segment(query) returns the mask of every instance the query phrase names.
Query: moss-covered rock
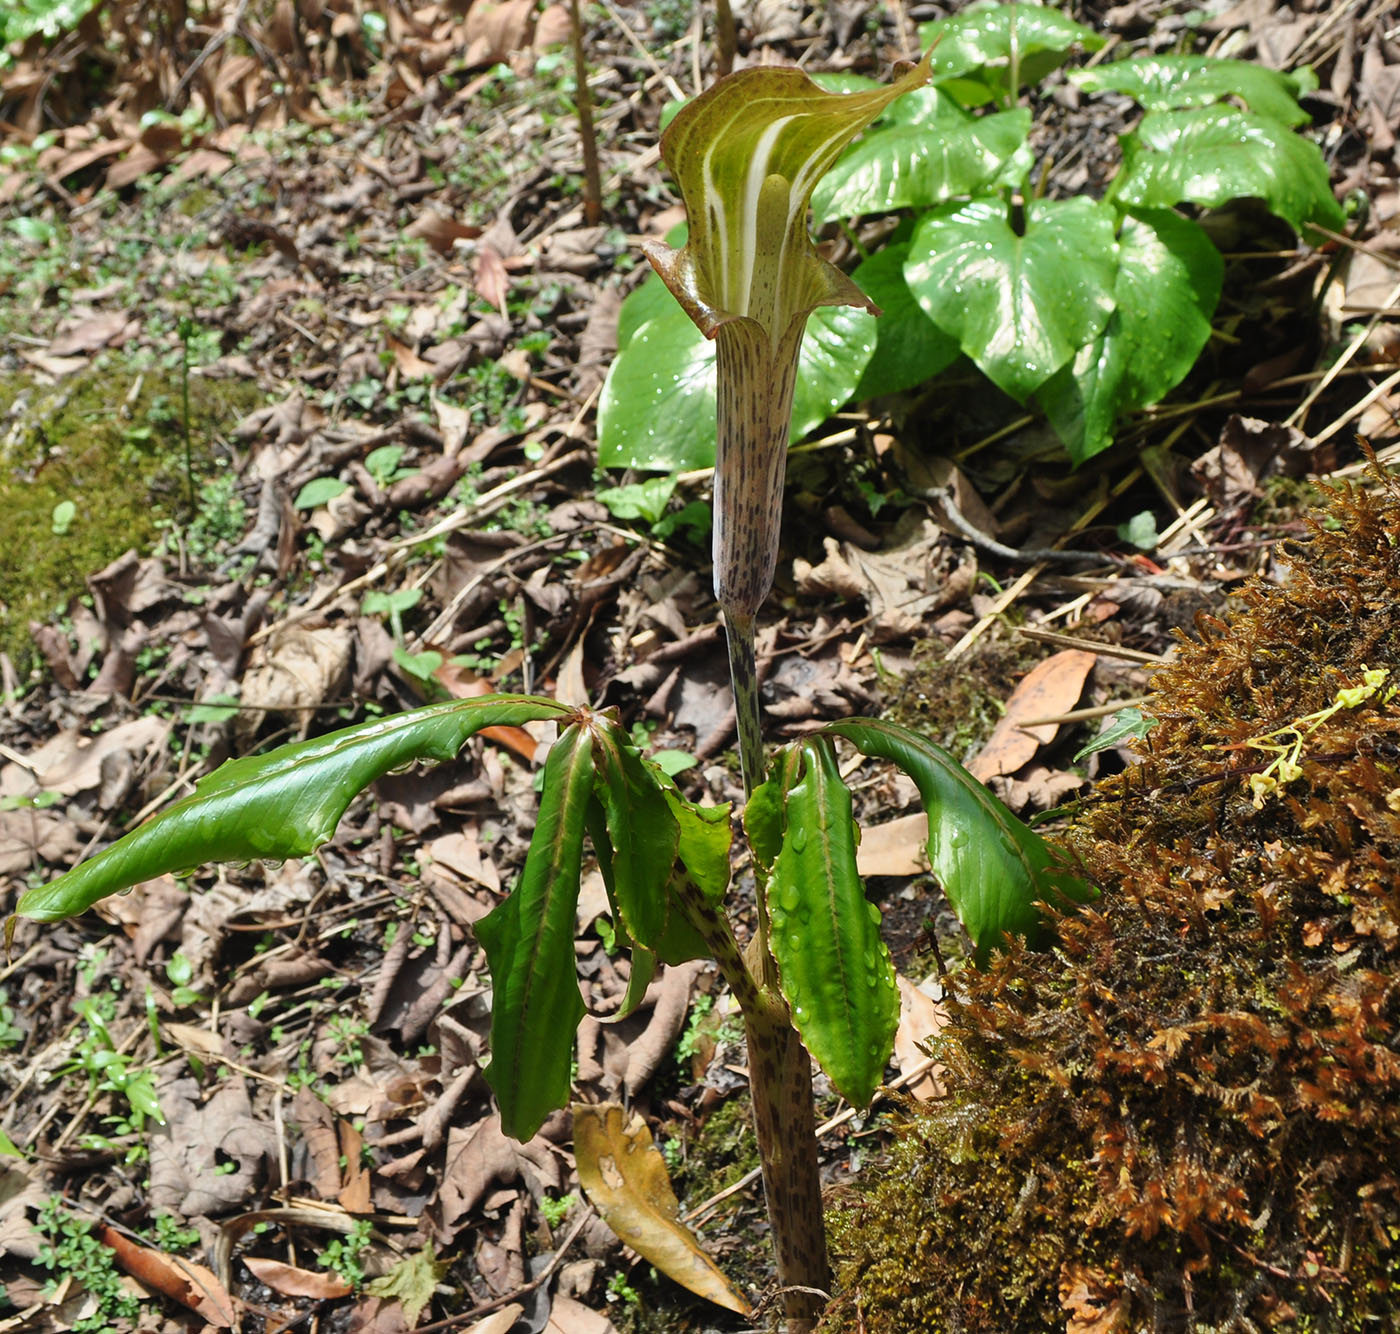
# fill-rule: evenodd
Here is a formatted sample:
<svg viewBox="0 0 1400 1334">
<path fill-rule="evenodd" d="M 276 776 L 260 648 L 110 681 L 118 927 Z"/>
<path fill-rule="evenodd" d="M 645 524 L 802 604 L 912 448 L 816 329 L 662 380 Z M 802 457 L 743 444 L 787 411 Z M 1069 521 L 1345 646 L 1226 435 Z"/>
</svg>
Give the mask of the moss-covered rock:
<svg viewBox="0 0 1400 1334">
<path fill-rule="evenodd" d="M 1231 624 L 1208 620 L 1155 682 L 1155 727 L 1137 764 L 1100 787 L 1068 838 L 1104 897 L 1060 925 L 1060 948 L 1047 954 L 1012 951 L 985 974 L 963 973 L 944 1052 L 958 1093 L 945 1105 L 914 1112 L 887 1175 L 839 1201 L 833 1227 L 841 1280 L 823 1329 L 897 1334 L 1264 1330 L 1355 1331 L 1393 1328 L 1400 1315 L 1400 487 L 1386 481 L 1378 497 L 1354 491 L 1333 497 L 1330 518 L 1293 557 L 1285 585 L 1252 584 Z"/>
<path fill-rule="evenodd" d="M 21 375 L 0 377 L 0 403 L 8 405 L 0 425 L 0 562 L 0 647 L 23 669 L 32 655 L 29 622 L 48 620 L 84 589 L 84 579 L 130 548 L 146 550 L 154 544 L 162 521 L 188 517 L 185 469 L 185 424 L 179 370 L 129 368 L 110 355 L 104 364 L 47 386 Z M 262 393 L 254 384 L 192 376 L 189 382 L 189 428 L 193 474 L 188 481 L 197 496 L 210 477 L 211 439 L 261 402 Z M 55 508 L 65 501 L 73 506 L 67 522 L 55 523 Z"/>
</svg>

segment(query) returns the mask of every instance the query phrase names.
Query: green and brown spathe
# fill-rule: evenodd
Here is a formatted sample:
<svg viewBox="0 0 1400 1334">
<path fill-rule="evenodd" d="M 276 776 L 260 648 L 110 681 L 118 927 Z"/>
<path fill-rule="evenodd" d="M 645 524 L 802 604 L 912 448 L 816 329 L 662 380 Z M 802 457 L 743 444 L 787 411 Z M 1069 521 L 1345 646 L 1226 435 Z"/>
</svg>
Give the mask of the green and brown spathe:
<svg viewBox="0 0 1400 1334">
<path fill-rule="evenodd" d="M 1375 1331 L 1400 1329 L 1400 642 L 1400 485 L 1382 479 L 1377 494 L 1338 492 L 1281 586 L 1252 583 L 1231 623 L 1200 619 L 1199 634 L 1154 681 L 1156 725 L 1132 768 L 1101 784 L 1067 838 L 1104 897 L 1060 924 L 1060 948 L 1042 955 L 1015 950 L 982 975 L 963 973 L 952 1026 L 941 1045 L 955 1093 L 946 1103 L 913 1112 L 887 1175 L 837 1200 L 833 1241 L 842 1264 L 825 1331 L 1118 1334 L 1142 1331 Z"/>
</svg>

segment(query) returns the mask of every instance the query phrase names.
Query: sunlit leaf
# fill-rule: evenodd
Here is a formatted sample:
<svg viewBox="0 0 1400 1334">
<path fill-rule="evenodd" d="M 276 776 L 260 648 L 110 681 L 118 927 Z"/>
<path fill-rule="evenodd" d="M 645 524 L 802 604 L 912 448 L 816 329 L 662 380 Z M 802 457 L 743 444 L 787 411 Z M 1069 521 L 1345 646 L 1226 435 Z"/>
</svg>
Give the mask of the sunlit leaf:
<svg viewBox="0 0 1400 1334">
<path fill-rule="evenodd" d="M 651 279 L 627 300 L 644 299 L 660 312 L 637 330 L 615 358 L 605 383 L 599 407 L 599 453 L 601 466 L 672 472 L 714 465 L 716 441 L 716 346 L 704 337 L 659 279 Z M 876 344 L 876 323 L 863 313 L 845 308 L 825 307 L 813 312 L 800 350 L 791 424 L 791 440 L 800 439 L 850 399 Z"/>
<path fill-rule="evenodd" d="M 780 984 L 801 1039 L 841 1094 L 857 1107 L 868 1107 L 891 1053 L 900 1008 L 893 964 L 879 931 L 880 911 L 867 901 L 856 866 L 855 827 L 850 793 L 841 780 L 831 744 L 818 740 L 801 745 L 801 776 L 784 793 L 784 834 L 769 883 L 770 945 L 778 965 Z"/>
<path fill-rule="evenodd" d="M 1327 168 L 1318 147 L 1274 119 L 1226 107 L 1216 106 L 1188 110 L 1150 113 L 1134 132 L 1121 137 L 1124 165 L 1110 187 L 1117 202 L 1149 208 L 1168 208 L 1184 201 L 1215 208 L 1237 198 L 1257 198 L 1300 233 L 1310 221 L 1335 230 L 1344 226 L 1344 216 L 1332 193 Z"/>
<path fill-rule="evenodd" d="M 1075 44 L 1093 52 L 1106 44 L 1103 37 L 1054 8 L 1031 3 L 973 4 L 952 17 L 923 24 L 918 31 L 922 47 L 933 46 L 932 81 L 940 85 L 976 71 L 978 80 L 960 80 L 959 91 L 984 85 L 987 96 L 975 98 L 979 101 L 1011 91 L 1013 64 L 1017 89 L 1036 83 L 1061 64 Z"/>
<path fill-rule="evenodd" d="M 1251 62 L 1211 57 L 1166 54 L 1142 56 L 1069 72 L 1069 80 L 1091 93 L 1113 90 L 1129 95 L 1148 111 L 1165 111 L 1205 106 L 1238 97 L 1253 111 L 1289 126 L 1303 125 L 1310 119 L 1297 100 L 1310 81 Z"/>
<path fill-rule="evenodd" d="M 941 748 L 905 728 L 883 721 L 856 719 L 828 723 L 822 731 L 844 737 L 866 755 L 888 759 L 902 769 L 917 785 L 929 820 L 928 857 L 950 905 L 971 938 L 979 964 L 1010 934 L 1023 937 L 1034 946 L 1042 942 L 1045 934 L 1038 903 L 1047 902 L 1057 906 L 1091 901 L 1097 892 L 1056 859 L 1048 845 Z"/>
<path fill-rule="evenodd" d="M 1135 210 L 1124 217 L 1119 236 L 1119 265 L 1114 287 L 1115 312 L 1100 335 L 1082 348 L 1035 395 L 1076 464 L 1112 445 L 1116 421 L 1124 414 L 1155 403 L 1187 375 L 1210 336 L 1210 321 L 1220 297 L 1224 262 L 1204 231 L 1195 223 L 1169 210 Z"/>
<path fill-rule="evenodd" d="M 484 727 L 560 717 L 569 710 L 553 700 L 524 696 L 491 695 L 436 704 L 226 763 L 197 784 L 194 793 L 124 836 L 109 848 L 42 887 L 28 891 L 18 902 L 16 913 L 44 922 L 76 915 L 101 898 L 162 874 L 193 869 L 207 862 L 244 862 L 258 858 L 280 859 L 308 855 L 331 837 L 350 800 L 371 782 L 390 771 L 421 760 L 442 762 L 454 758 L 468 738 Z"/>
<path fill-rule="evenodd" d="M 999 200 L 983 199 L 933 208 L 916 226 L 904 270 L 910 289 L 928 318 L 953 337 L 995 385 L 1021 402 L 1102 331 L 1114 308 L 1113 290 L 1117 267 L 1114 211 L 1085 197 L 1068 200 L 1038 200 L 1025 205 L 1023 226 L 1014 229 L 1009 205 Z"/>
<path fill-rule="evenodd" d="M 885 246 L 858 267 L 852 277 L 883 310 L 876 324 L 876 347 L 853 394 L 857 400 L 895 393 L 922 383 L 950 365 L 960 354 L 959 341 L 936 326 L 919 305 L 903 273 L 909 250 L 907 241 Z"/>
<path fill-rule="evenodd" d="M 547 757 L 538 818 L 518 887 L 474 927 L 486 953 L 492 981 L 491 1061 L 484 1073 L 497 1097 L 503 1131 L 522 1141 L 530 1140 L 550 1113 L 568 1103 L 575 1032 L 585 1010 L 576 975 L 574 933 L 586 817 L 593 794 L 593 749 L 588 730 L 574 723 L 561 734 Z"/>
<path fill-rule="evenodd" d="M 816 187 L 811 204 L 817 221 L 930 205 L 1020 179 L 1032 165 L 1026 139 L 1032 119 L 1028 108 L 975 117 L 938 89 L 924 88 L 913 91 L 892 108 L 886 124 L 870 131 L 844 155 Z"/>
</svg>

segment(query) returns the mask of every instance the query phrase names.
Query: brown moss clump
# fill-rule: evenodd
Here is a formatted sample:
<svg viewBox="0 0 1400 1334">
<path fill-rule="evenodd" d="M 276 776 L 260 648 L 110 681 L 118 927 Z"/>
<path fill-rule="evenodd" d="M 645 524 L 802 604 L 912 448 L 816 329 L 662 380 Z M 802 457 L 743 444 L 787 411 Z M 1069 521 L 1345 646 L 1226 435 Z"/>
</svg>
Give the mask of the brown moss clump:
<svg viewBox="0 0 1400 1334">
<path fill-rule="evenodd" d="M 1293 557 L 1285 586 L 1251 585 L 1232 624 L 1202 619 L 1199 635 L 1155 681 L 1157 722 L 1139 764 L 1101 786 L 1067 840 L 1105 893 L 1096 906 L 1060 921 L 1060 947 L 1052 953 L 1011 952 L 985 974 L 967 974 L 945 1050 L 959 1095 L 947 1105 L 914 1115 L 886 1179 L 839 1204 L 834 1229 L 842 1279 L 825 1330 L 925 1332 L 1352 1331 L 1400 1328 L 1400 487 L 1384 480 L 1378 497 L 1354 490 L 1332 496 L 1330 517 Z"/>
</svg>

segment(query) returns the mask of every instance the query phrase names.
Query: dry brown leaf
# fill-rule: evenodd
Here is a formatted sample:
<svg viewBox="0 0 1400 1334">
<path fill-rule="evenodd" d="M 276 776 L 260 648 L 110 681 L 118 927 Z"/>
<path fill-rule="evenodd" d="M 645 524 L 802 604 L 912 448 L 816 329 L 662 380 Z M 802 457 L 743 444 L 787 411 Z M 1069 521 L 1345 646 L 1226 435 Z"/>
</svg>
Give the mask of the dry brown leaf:
<svg viewBox="0 0 1400 1334">
<path fill-rule="evenodd" d="M 300 716 L 304 730 L 311 720 L 311 709 L 335 696 L 342 688 L 350 665 L 351 631 L 342 627 L 305 628 L 294 626 L 280 631 L 255 649 L 242 683 L 241 699 L 247 707 L 240 715 L 237 725 L 240 735 L 252 736 L 261 725 L 267 711 L 303 711 Z"/>
<path fill-rule="evenodd" d="M 894 1059 L 903 1076 L 929 1059 L 919 1044 L 940 1033 L 949 1021 L 944 1005 L 933 999 L 906 977 L 897 975 L 900 1000 L 900 1014 L 894 1042 Z M 934 1065 L 907 1085 L 906 1091 L 919 1100 L 929 1100 L 946 1096 L 946 1087 L 940 1077 L 944 1067 Z"/>
<path fill-rule="evenodd" d="M 1070 1314 L 1065 1334 L 1114 1334 L 1126 1325 L 1129 1309 L 1128 1296 L 1120 1292 L 1110 1296 L 1111 1282 L 1107 1277 L 1077 1264 L 1066 1264 L 1061 1271 L 1059 1287 L 1061 1309 Z"/>
<path fill-rule="evenodd" d="M 860 842 L 857 849 L 857 867 L 861 877 L 880 876 L 909 877 L 927 872 L 930 865 L 927 854 L 928 826 L 926 813 L 918 812 L 881 824 L 862 828 Z"/>
<path fill-rule="evenodd" d="M 433 209 L 425 209 L 405 230 L 404 235 L 411 238 L 422 239 L 441 255 L 451 255 L 455 241 L 475 238 L 481 235 L 481 227 L 460 223 L 455 219 Z"/>
<path fill-rule="evenodd" d="M 168 1255 L 156 1249 L 139 1244 L 106 1224 L 100 1224 L 94 1233 L 99 1240 L 113 1251 L 122 1269 L 144 1286 L 198 1313 L 208 1324 L 218 1328 L 232 1328 L 235 1323 L 234 1301 L 215 1275 L 203 1265 Z"/>
<path fill-rule="evenodd" d="M 81 842 L 71 821 L 47 811 L 25 808 L 0 812 L 0 875 L 10 875 L 30 870 L 41 864 L 66 864 L 80 848 Z"/>
<path fill-rule="evenodd" d="M 493 246 L 483 242 L 477 249 L 474 266 L 473 285 L 480 298 L 497 309 L 504 316 L 508 315 L 506 304 L 509 285 L 509 277 L 502 256 Z"/>
<path fill-rule="evenodd" d="M 466 47 L 463 68 L 470 68 L 505 61 L 512 53 L 526 46 L 529 28 L 536 0 L 507 0 L 495 5 L 486 0 L 476 0 L 468 10 L 464 28 Z"/>
<path fill-rule="evenodd" d="M 137 759 L 164 746 L 172 724 L 154 716 L 143 716 L 91 737 L 86 737 L 73 730 L 59 733 L 30 758 L 30 765 L 39 772 L 38 783 L 41 788 L 68 796 L 96 788 L 101 784 L 104 760 L 124 754 Z"/>
<path fill-rule="evenodd" d="M 94 313 L 90 312 L 66 320 L 45 350 L 50 357 L 63 358 L 91 353 L 109 346 L 119 346 L 129 340 L 138 330 L 139 323 L 125 311 Z"/>
<path fill-rule="evenodd" d="M 1076 649 L 1068 649 L 1054 654 L 1036 665 L 1017 686 L 1006 703 L 1005 712 L 987 743 L 968 765 L 968 769 L 978 780 L 983 782 L 995 776 L 1014 773 L 1035 756 L 1041 746 L 1053 740 L 1058 726 L 1049 723 L 1027 729 L 1022 726 L 1024 720 L 1055 716 L 1072 710 L 1078 702 L 1095 661 L 1094 653 Z"/>
<path fill-rule="evenodd" d="M 589 1308 L 566 1294 L 560 1293 L 555 1295 L 548 1322 L 545 1328 L 545 1334 L 617 1334 L 616 1328 L 604 1315 Z"/>
<path fill-rule="evenodd" d="M 330 1300 L 348 1295 L 352 1290 L 351 1285 L 339 1276 L 328 1271 L 311 1271 L 271 1259 L 243 1255 L 241 1260 L 259 1281 L 283 1296 Z"/>
<path fill-rule="evenodd" d="M 436 373 L 436 367 L 431 363 L 425 361 L 411 348 L 390 335 L 386 340 L 399 374 L 409 379 L 433 378 Z"/>
<path fill-rule="evenodd" d="M 615 1234 L 660 1270 L 693 1293 L 741 1315 L 750 1315 L 749 1304 L 705 1253 L 692 1232 L 679 1220 L 679 1206 L 663 1160 L 641 1115 L 629 1116 L 619 1104 L 573 1104 L 575 1156 L 580 1185 Z"/>
<path fill-rule="evenodd" d="M 517 1303 L 511 1304 L 486 1316 L 466 1329 L 462 1334 L 508 1334 L 518 1320 L 524 1313 L 524 1308 Z"/>
<path fill-rule="evenodd" d="M 468 669 L 448 660 L 433 674 L 453 698 L 471 698 L 493 693 L 493 688 L 490 683 L 478 677 Z M 535 740 L 522 728 L 514 726 L 489 726 L 481 729 L 479 734 L 513 751 L 528 763 L 533 763 L 536 748 Z"/>
<path fill-rule="evenodd" d="M 370 1173 L 363 1160 L 363 1135 L 349 1120 L 341 1119 L 338 1123 L 340 1147 L 340 1158 L 344 1165 L 344 1183 L 337 1196 L 338 1201 L 350 1214 L 368 1214 L 372 1209 Z"/>
</svg>

